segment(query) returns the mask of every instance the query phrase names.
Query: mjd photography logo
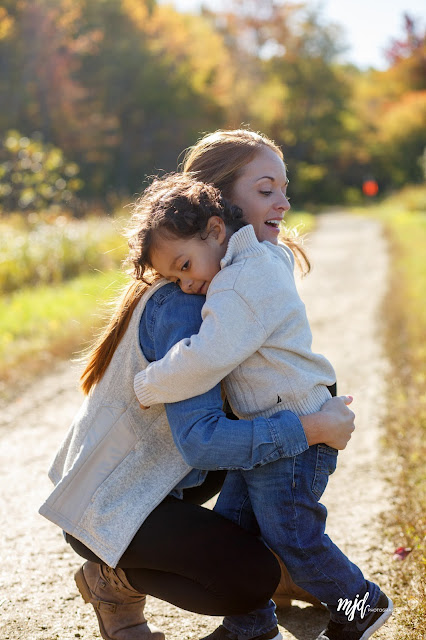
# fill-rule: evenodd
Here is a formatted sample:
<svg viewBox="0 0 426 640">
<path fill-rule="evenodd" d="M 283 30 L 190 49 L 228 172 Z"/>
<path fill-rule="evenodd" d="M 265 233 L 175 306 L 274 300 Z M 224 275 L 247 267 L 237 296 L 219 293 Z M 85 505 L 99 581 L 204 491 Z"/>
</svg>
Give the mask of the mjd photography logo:
<svg viewBox="0 0 426 640">
<path fill-rule="evenodd" d="M 358 593 L 353 601 L 351 600 L 339 598 L 338 602 L 337 611 L 343 611 L 347 617 L 349 621 L 353 621 L 356 612 L 359 612 L 362 620 L 366 614 L 370 610 L 370 606 L 367 603 L 369 596 L 369 592 L 367 591 L 363 598 L 359 599 Z"/>
</svg>

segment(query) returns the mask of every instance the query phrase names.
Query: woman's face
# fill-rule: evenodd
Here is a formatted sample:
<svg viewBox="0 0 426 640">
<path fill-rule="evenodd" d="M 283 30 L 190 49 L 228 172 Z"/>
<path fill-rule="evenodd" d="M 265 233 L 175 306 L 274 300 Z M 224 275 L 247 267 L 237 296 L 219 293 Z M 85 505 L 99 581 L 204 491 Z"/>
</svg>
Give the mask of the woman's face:
<svg viewBox="0 0 426 640">
<path fill-rule="evenodd" d="M 252 225 L 259 241 L 268 241 L 277 245 L 280 229 L 280 224 L 284 218 L 285 213 L 291 208 L 286 195 L 288 182 L 284 163 L 278 155 L 270 148 L 266 147 L 257 153 L 254 158 L 243 168 L 243 172 L 234 184 L 230 200 L 242 209 L 246 221 Z"/>
</svg>

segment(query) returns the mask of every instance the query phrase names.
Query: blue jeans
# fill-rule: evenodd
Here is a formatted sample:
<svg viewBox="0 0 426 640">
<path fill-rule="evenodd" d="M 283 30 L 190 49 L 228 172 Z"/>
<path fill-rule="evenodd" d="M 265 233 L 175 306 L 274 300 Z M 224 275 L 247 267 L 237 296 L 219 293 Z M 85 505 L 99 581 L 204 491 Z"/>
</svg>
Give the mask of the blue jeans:
<svg viewBox="0 0 426 640">
<path fill-rule="evenodd" d="M 325 603 L 330 611 L 331 618 L 337 622 L 348 622 L 345 612 L 337 610 L 340 598 L 354 601 L 358 594 L 360 600 L 369 591 L 368 604 L 374 608 L 380 594 L 380 588 L 372 582 L 367 582 L 359 568 L 344 555 L 325 533 L 327 510 L 319 501 L 327 485 L 329 476 L 335 471 L 337 459 L 337 450 L 319 443 L 294 457 L 283 458 L 248 471 L 241 470 L 229 471 L 218 499 L 215 510 L 250 531 L 261 535 L 266 544 L 282 559 L 295 583 Z M 270 601 L 268 607 L 245 616 L 229 616 L 224 619 L 225 627 L 244 638 L 260 635 L 273 628 L 276 623 L 274 603 Z"/>
</svg>

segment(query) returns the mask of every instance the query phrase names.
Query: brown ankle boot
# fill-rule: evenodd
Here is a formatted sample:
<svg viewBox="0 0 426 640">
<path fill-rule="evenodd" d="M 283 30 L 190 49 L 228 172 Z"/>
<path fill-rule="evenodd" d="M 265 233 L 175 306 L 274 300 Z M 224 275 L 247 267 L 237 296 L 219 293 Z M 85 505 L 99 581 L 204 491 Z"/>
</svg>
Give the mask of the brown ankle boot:
<svg viewBox="0 0 426 640">
<path fill-rule="evenodd" d="M 148 625 L 143 614 L 146 596 L 138 592 L 130 585 L 123 570 L 109 567 L 88 561 L 75 573 L 75 580 L 78 588 L 85 602 L 93 604 L 98 620 L 101 634 L 104 640 L 165 640 L 165 635 L 159 630 Z"/>
<path fill-rule="evenodd" d="M 295 584 L 282 560 L 275 554 L 274 554 L 279 562 L 281 570 L 281 578 L 275 593 L 272 597 L 278 609 L 283 608 L 290 607 L 292 599 L 310 603 L 315 607 L 325 609 L 324 605 L 314 596 Z"/>
</svg>

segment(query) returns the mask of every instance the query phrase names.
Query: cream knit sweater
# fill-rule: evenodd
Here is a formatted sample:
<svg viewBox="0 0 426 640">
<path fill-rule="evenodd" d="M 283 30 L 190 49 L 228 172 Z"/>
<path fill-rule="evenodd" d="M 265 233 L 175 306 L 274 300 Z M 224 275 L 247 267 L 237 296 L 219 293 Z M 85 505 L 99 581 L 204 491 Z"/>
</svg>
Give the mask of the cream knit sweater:
<svg viewBox="0 0 426 640">
<path fill-rule="evenodd" d="M 239 417 L 249 419 L 259 416 L 271 416 L 279 410 L 288 409 L 301 416 L 318 411 L 330 395 L 327 387 L 335 382 L 336 377 L 332 366 L 324 356 L 311 352 L 312 337 L 304 306 L 298 294 L 294 279 L 294 260 L 292 252 L 285 246 L 275 246 L 268 242 L 259 243 L 251 225 L 247 225 L 231 236 L 226 253 L 221 262 L 221 271 L 212 279 L 202 311 L 203 321 L 198 334 L 177 343 L 162 359 L 151 364 L 135 376 L 135 391 L 141 404 L 148 406 L 158 403 L 175 402 L 204 393 L 226 377 L 224 382 L 227 396 L 233 410 Z"/>
</svg>

